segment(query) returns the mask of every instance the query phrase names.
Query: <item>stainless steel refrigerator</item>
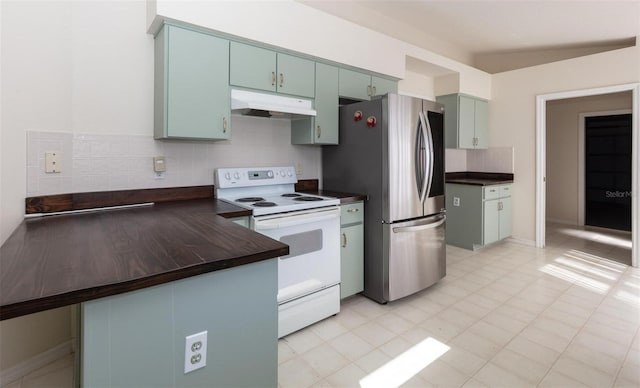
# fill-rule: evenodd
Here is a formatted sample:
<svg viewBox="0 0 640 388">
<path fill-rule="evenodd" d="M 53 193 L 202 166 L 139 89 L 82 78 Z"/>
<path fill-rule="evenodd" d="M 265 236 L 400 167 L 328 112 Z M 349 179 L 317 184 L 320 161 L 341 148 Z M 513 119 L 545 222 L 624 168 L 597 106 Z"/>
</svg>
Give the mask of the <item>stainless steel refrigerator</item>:
<svg viewBox="0 0 640 388">
<path fill-rule="evenodd" d="M 323 146 L 323 189 L 368 194 L 365 204 L 365 278 L 364 295 L 382 304 L 410 295 L 434 284 L 446 275 L 444 149 L 444 107 L 434 102 L 395 94 L 387 94 L 374 100 L 345 105 L 340 108 L 339 146 Z"/>
</svg>

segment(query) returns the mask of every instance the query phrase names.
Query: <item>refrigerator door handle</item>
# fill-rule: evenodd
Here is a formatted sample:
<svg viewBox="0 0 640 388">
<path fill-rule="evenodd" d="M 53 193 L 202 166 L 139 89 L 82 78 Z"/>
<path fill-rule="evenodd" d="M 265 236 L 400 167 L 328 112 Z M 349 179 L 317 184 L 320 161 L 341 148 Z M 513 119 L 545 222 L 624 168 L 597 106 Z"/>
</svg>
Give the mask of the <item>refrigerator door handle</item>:
<svg viewBox="0 0 640 388">
<path fill-rule="evenodd" d="M 432 129 L 428 119 L 425 114 L 421 111 L 423 119 L 426 124 L 427 139 L 428 147 L 428 153 L 429 169 L 426 173 L 428 176 L 428 181 L 427 188 L 425 192 L 425 197 L 426 199 L 431 191 L 431 187 L 433 182 L 434 168 L 434 147 Z"/>
<path fill-rule="evenodd" d="M 428 175 L 432 167 L 429 159 L 425 156 L 428 145 L 427 130 L 426 122 L 423 113 L 419 111 L 419 122 L 420 134 L 419 138 L 422 144 L 417 145 L 420 151 L 420 156 L 417 158 L 420 164 L 421 179 L 420 202 L 424 203 L 426 197 L 429 184 L 430 184 Z"/>
<path fill-rule="evenodd" d="M 402 227 L 396 227 L 392 228 L 393 232 L 396 233 L 412 232 L 430 229 L 436 228 L 440 226 L 445 223 L 446 219 L 446 215 L 443 215 L 438 221 L 431 223 L 424 224 L 412 226 Z"/>
</svg>

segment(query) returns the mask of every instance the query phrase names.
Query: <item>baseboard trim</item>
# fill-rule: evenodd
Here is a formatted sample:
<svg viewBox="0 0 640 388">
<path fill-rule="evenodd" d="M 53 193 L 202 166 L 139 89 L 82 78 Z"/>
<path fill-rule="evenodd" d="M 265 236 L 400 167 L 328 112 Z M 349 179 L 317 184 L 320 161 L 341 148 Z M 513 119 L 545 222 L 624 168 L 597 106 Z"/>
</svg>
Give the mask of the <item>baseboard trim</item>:
<svg viewBox="0 0 640 388">
<path fill-rule="evenodd" d="M 69 354 L 73 353 L 73 341 L 69 340 L 55 347 L 49 349 L 31 358 L 0 372 L 0 387 L 3 387 L 16 381 L 34 371 Z"/>
<path fill-rule="evenodd" d="M 574 220 L 559 219 L 551 218 L 546 218 L 546 221 L 552 223 L 560 224 L 565 225 L 578 226 L 578 222 Z"/>
<path fill-rule="evenodd" d="M 508 241 L 516 243 L 523 245 L 534 247 L 536 247 L 536 245 L 535 241 L 531 240 L 512 236 L 507 239 Z"/>
</svg>

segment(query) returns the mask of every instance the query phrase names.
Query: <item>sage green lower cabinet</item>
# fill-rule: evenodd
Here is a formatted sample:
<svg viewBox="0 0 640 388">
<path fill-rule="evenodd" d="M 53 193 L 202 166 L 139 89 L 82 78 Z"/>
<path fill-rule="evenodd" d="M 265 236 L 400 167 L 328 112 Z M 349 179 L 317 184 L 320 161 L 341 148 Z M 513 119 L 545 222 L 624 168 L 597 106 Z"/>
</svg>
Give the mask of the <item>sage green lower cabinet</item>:
<svg viewBox="0 0 640 388">
<path fill-rule="evenodd" d="M 339 118 L 338 78 L 339 68 L 321 63 L 316 63 L 315 89 L 316 93 L 315 100 L 316 117 L 292 120 L 291 125 L 291 140 L 292 144 L 338 144 L 339 140 L 338 124 Z"/>
<path fill-rule="evenodd" d="M 229 42 L 230 41 L 199 32 L 165 24 L 155 39 L 154 135 L 156 139 L 185 139 L 224 140 L 230 138 Z"/>
<path fill-rule="evenodd" d="M 241 216 L 243 217 L 239 217 L 229 218 L 229 220 L 233 222 L 246 228 L 249 228 L 250 226 L 250 221 L 248 216 Z"/>
<path fill-rule="evenodd" d="M 511 235 L 511 185 L 491 185 L 487 186 L 456 184 L 446 184 L 446 201 L 447 217 L 446 240 L 447 244 L 472 250 L 484 245 L 504 239 Z"/>
<path fill-rule="evenodd" d="M 341 206 L 341 280 L 340 295 L 342 299 L 360 292 L 364 290 L 364 206 L 363 202 L 359 202 Z"/>
<path fill-rule="evenodd" d="M 82 304 L 81 369 L 81 387 L 276 387 L 278 350 L 277 341 L 278 320 L 277 313 L 277 258 L 201 275 L 128 293 L 102 298 Z M 185 337 L 207 330 L 206 367 L 185 374 Z"/>
</svg>

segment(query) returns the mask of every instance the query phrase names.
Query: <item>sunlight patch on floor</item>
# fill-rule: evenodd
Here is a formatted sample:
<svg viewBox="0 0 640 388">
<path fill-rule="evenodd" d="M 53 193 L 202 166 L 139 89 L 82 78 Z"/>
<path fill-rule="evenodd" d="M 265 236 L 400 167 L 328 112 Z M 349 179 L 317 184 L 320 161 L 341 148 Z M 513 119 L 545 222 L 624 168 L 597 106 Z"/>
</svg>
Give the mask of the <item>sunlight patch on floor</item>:
<svg viewBox="0 0 640 388">
<path fill-rule="evenodd" d="M 429 337 L 422 341 L 376 370 L 359 381 L 361 388 L 385 388 L 398 387 L 412 378 L 423 369 L 436 360 L 448 351 L 451 348 L 431 337 Z"/>
<path fill-rule="evenodd" d="M 594 291 L 601 294 L 605 294 L 610 288 L 607 284 L 604 283 L 578 273 L 572 270 L 563 268 L 555 264 L 548 264 L 540 268 L 540 271 L 563 280 L 569 281 L 584 288 Z"/>
<path fill-rule="evenodd" d="M 554 261 L 567 267 L 571 267 L 571 268 L 597 276 L 601 277 L 605 279 L 613 281 L 617 280 L 617 277 L 612 275 L 606 271 L 596 268 L 589 264 L 582 263 L 574 259 L 569 255 L 566 257 L 560 257 L 555 259 Z"/>
</svg>

